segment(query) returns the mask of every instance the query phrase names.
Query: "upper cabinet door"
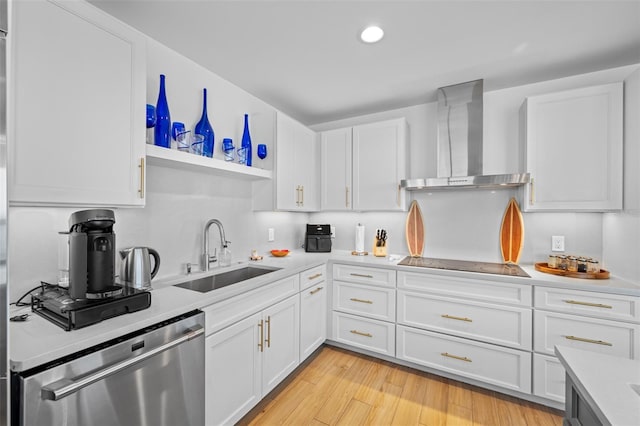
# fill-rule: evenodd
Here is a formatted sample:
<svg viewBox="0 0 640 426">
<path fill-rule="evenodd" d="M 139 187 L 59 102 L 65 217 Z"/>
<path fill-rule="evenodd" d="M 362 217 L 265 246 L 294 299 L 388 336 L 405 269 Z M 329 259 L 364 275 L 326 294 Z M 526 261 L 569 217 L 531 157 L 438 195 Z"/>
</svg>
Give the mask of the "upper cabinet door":
<svg viewBox="0 0 640 426">
<path fill-rule="evenodd" d="M 526 129 L 526 165 L 533 181 L 524 188 L 524 211 L 606 211 L 622 209 L 623 179 L 623 83 L 615 83 L 531 97 L 526 99 L 523 111 L 525 115 Z"/>
<path fill-rule="evenodd" d="M 400 180 L 406 178 L 406 149 L 407 129 L 406 120 L 403 118 L 353 127 L 353 209 L 361 211 L 373 210 L 406 210 L 405 191 L 400 188 Z"/>
<path fill-rule="evenodd" d="M 326 131 L 321 134 L 321 210 L 326 211 L 337 211 L 352 210 L 352 199 L 353 195 L 352 184 L 352 128 L 339 129 Z"/>
<path fill-rule="evenodd" d="M 84 1 L 31 0 L 13 2 L 11 45 L 9 141 L 9 201 L 15 205 L 101 206 L 144 206 L 145 111 L 145 39 L 141 34 Z"/>
<path fill-rule="evenodd" d="M 318 153 L 316 133 L 297 122 L 284 114 L 278 113 L 276 129 L 277 134 L 276 183 L 276 206 L 277 210 L 302 211 L 318 211 Z"/>
</svg>

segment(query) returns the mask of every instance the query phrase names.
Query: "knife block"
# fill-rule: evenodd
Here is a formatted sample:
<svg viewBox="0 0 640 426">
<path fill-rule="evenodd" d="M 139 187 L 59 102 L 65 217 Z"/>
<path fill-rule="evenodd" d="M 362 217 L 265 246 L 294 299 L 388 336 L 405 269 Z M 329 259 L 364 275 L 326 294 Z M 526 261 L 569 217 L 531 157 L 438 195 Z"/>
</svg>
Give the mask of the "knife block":
<svg viewBox="0 0 640 426">
<path fill-rule="evenodd" d="M 379 257 L 385 257 L 387 256 L 387 252 L 386 241 L 385 242 L 381 242 L 381 244 L 386 244 L 382 246 L 378 246 L 378 245 L 380 241 L 378 238 L 374 238 L 373 250 L 372 251 L 374 256 Z"/>
</svg>

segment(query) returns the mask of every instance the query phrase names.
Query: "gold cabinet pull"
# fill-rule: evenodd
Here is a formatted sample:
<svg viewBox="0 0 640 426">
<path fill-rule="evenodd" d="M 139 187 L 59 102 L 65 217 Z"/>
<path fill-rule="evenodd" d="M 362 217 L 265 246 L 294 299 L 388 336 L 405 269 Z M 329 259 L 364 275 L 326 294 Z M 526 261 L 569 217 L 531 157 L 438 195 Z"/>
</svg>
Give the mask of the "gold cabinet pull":
<svg viewBox="0 0 640 426">
<path fill-rule="evenodd" d="M 371 278 L 375 278 L 371 275 L 365 274 L 351 273 L 349 274 L 352 276 L 356 277 Z"/>
<path fill-rule="evenodd" d="M 312 295 L 322 290 L 324 288 L 322 287 L 318 287 L 314 290 L 310 291 L 311 296 Z"/>
<path fill-rule="evenodd" d="M 369 333 L 361 332 L 357 330 L 350 330 L 350 333 L 366 337 L 374 337 Z"/>
<path fill-rule="evenodd" d="M 345 204 L 348 209 L 349 206 L 349 187 L 345 187 Z"/>
<path fill-rule="evenodd" d="M 296 186 L 296 205 L 299 206 L 300 206 L 300 185 Z"/>
<path fill-rule="evenodd" d="M 259 336 L 260 336 L 259 339 L 258 347 L 260 348 L 260 352 L 263 352 L 264 350 L 264 342 L 263 344 L 264 338 L 264 322 L 262 319 L 259 324 L 258 322 L 258 327 L 260 331 Z"/>
<path fill-rule="evenodd" d="M 356 298 L 350 298 L 351 301 L 362 303 L 369 304 L 373 304 L 373 301 L 369 300 L 365 300 Z"/>
<path fill-rule="evenodd" d="M 573 300 L 564 300 L 565 303 L 585 306 L 596 307 L 601 308 L 610 309 L 614 308 L 610 305 L 608 305 L 597 303 L 585 302 Z"/>
<path fill-rule="evenodd" d="M 267 348 L 270 348 L 271 335 L 270 330 L 270 316 L 268 316 L 266 321 L 267 329 L 267 338 L 265 339 L 266 345 L 267 343 Z"/>
<path fill-rule="evenodd" d="M 535 178 L 531 177 L 530 182 L 530 197 L 529 199 L 530 205 L 534 205 L 534 179 Z"/>
<path fill-rule="evenodd" d="M 145 159 L 141 157 L 140 161 L 139 166 L 138 166 L 140 170 L 140 186 L 138 190 L 141 199 L 144 199 L 145 195 L 144 193 L 145 185 Z"/>
<path fill-rule="evenodd" d="M 471 359 L 467 357 L 463 357 L 455 355 L 450 354 L 446 352 L 442 352 L 444 353 L 441 353 L 441 356 L 447 357 L 463 361 L 468 362 L 472 362 L 472 360 Z"/>
<path fill-rule="evenodd" d="M 322 276 L 324 274 L 320 273 L 318 273 L 312 276 L 308 277 L 308 280 L 313 280 Z"/>
<path fill-rule="evenodd" d="M 570 340 L 583 342 L 601 345 L 608 346 L 613 346 L 613 344 L 602 340 L 597 340 L 572 336 L 563 336 L 568 340 Z"/>
<path fill-rule="evenodd" d="M 469 318 L 465 317 L 452 316 L 447 314 L 442 314 L 441 317 L 444 318 L 462 321 L 468 322 L 472 322 L 473 320 Z"/>
</svg>

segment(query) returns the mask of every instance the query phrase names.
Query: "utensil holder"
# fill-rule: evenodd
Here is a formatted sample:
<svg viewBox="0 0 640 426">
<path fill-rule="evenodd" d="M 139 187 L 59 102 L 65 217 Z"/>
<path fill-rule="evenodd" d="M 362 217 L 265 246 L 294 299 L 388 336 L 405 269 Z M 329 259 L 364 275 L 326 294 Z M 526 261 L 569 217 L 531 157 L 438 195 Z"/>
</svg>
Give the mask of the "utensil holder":
<svg viewBox="0 0 640 426">
<path fill-rule="evenodd" d="M 374 238 L 373 250 L 372 251 L 374 256 L 379 257 L 386 257 L 387 255 L 387 251 L 386 242 L 381 242 L 378 238 Z M 384 245 L 380 245 L 379 247 L 379 244 L 386 244 Z"/>
</svg>

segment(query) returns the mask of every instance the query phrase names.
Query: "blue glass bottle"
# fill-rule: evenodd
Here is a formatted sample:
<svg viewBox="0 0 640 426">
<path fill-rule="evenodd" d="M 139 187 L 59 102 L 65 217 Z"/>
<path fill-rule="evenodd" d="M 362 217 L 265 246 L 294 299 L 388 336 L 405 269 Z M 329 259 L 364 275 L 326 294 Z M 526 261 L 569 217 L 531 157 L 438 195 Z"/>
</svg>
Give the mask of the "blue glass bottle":
<svg viewBox="0 0 640 426">
<path fill-rule="evenodd" d="M 244 128 L 241 145 L 241 148 L 245 149 L 246 161 L 246 166 L 252 166 L 252 152 L 251 139 L 249 130 L 248 119 L 248 114 L 244 114 Z"/>
<path fill-rule="evenodd" d="M 154 144 L 161 147 L 170 148 L 171 144 L 170 132 L 171 124 L 170 114 L 165 89 L 165 75 L 160 74 L 160 88 L 156 108 L 156 121 L 154 129 Z"/>
<path fill-rule="evenodd" d="M 214 131 L 208 119 L 207 112 L 207 90 L 205 87 L 203 90 L 203 112 L 200 121 L 196 124 L 194 129 L 194 133 L 202 135 L 204 138 L 202 155 L 208 157 L 213 157 L 214 139 Z"/>
</svg>

